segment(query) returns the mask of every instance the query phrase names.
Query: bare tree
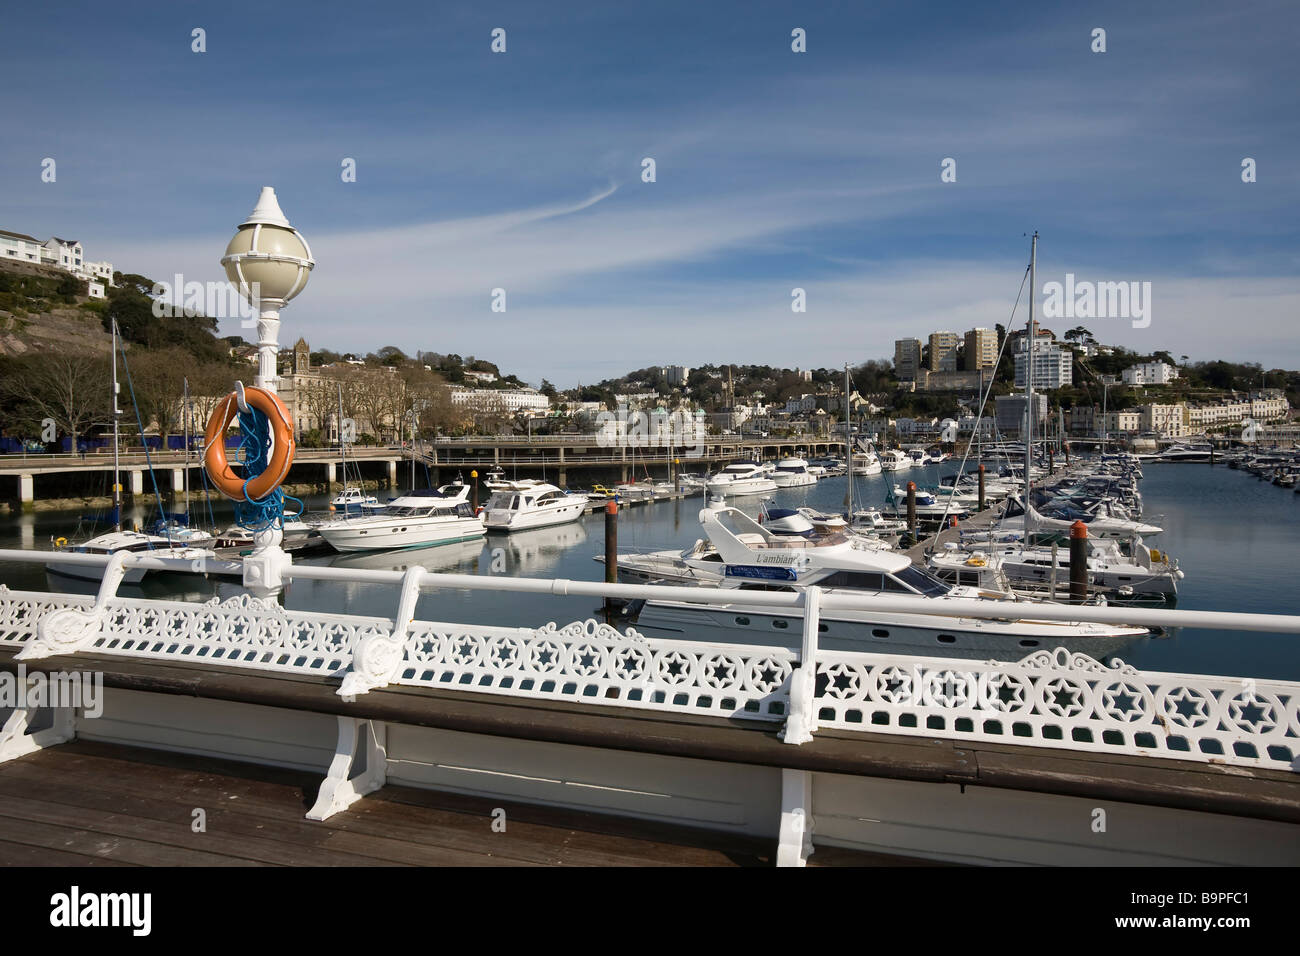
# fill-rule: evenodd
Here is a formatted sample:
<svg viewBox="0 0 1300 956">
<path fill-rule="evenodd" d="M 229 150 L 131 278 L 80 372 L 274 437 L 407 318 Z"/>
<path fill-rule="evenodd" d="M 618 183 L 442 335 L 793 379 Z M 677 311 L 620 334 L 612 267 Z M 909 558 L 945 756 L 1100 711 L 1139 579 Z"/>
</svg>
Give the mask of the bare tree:
<svg viewBox="0 0 1300 956">
<path fill-rule="evenodd" d="M 40 433 L 43 421 L 53 421 L 58 432 L 72 437 L 74 449 L 78 438 L 92 423 L 105 421 L 110 412 L 111 371 L 108 356 L 69 349 L 57 349 L 31 354 L 18 359 L 15 372 L 4 381 L 3 388 L 19 405 L 18 419 Z"/>
<path fill-rule="evenodd" d="M 155 426 L 164 443 L 170 434 L 182 427 L 184 383 L 187 371 L 193 363 L 193 356 L 184 349 L 174 348 L 144 351 L 134 349 L 128 354 L 135 400 L 145 427 Z"/>
</svg>

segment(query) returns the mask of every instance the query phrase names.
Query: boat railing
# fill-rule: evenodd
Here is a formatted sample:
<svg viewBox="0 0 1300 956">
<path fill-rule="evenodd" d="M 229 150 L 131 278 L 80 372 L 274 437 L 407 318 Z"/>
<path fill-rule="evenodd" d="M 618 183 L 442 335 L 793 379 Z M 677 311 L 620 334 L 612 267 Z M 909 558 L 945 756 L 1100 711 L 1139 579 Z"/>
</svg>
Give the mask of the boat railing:
<svg viewBox="0 0 1300 956">
<path fill-rule="evenodd" d="M 0 645 L 21 661 L 79 653 L 334 678 L 344 699 L 392 685 L 769 722 L 790 745 L 810 741 L 818 728 L 1000 743 L 1300 771 L 1300 682 L 1142 671 L 1116 660 L 1106 663 L 1060 648 L 1038 648 L 1019 660 L 995 661 L 824 649 L 818 645 L 823 612 L 871 611 L 937 617 L 1007 620 L 1007 603 L 945 597 L 942 616 L 931 599 L 902 595 L 863 595 L 810 587 L 797 591 L 746 591 L 747 607 L 788 611 L 770 620 L 802 619 L 780 646 L 658 639 L 592 620 L 524 627 L 429 621 L 415 617 L 420 593 L 444 588 L 630 600 L 665 600 L 717 607 L 736 604 L 736 593 L 719 589 L 432 572 L 420 567 L 389 571 L 283 563 L 283 579 L 390 586 L 395 592 L 393 617 L 300 610 L 245 593 L 204 603 L 119 596 L 118 589 L 126 569 L 202 571 L 201 561 L 137 554 L 91 555 L 3 549 L 0 563 L 100 565 L 104 580 L 96 596 L 10 589 L 0 584 Z M 1298 615 L 1036 604 L 1021 613 L 1033 619 L 1300 634 Z"/>
</svg>

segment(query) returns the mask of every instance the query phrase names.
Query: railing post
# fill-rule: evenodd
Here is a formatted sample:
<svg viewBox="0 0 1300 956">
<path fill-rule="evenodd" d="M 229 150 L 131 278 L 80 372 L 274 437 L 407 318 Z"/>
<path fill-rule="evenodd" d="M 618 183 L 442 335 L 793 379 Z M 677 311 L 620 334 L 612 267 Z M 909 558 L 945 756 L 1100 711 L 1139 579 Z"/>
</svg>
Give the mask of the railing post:
<svg viewBox="0 0 1300 956">
<path fill-rule="evenodd" d="M 776 865 L 780 867 L 801 867 L 806 865 L 807 859 L 813 852 L 812 834 L 813 830 L 812 807 L 812 773 L 808 771 L 782 769 L 782 804 Z"/>
<path fill-rule="evenodd" d="M 347 701 L 353 701 L 356 695 L 388 684 L 403 662 L 406 638 L 414 614 L 420 591 L 420 584 L 427 570 L 417 565 L 409 568 L 403 575 L 397 611 L 392 631 L 388 634 L 371 634 L 358 641 L 350 669 L 336 693 Z"/>
<path fill-rule="evenodd" d="M 118 551 L 111 556 L 105 567 L 95 604 L 90 609 L 66 608 L 55 611 L 42 618 L 37 628 L 36 639 L 28 644 L 15 656 L 16 660 L 36 659 L 56 655 L 73 653 L 90 645 L 100 633 L 108 602 L 116 597 L 118 589 L 125 575 L 127 561 L 131 556 L 128 552 Z"/>
<path fill-rule="evenodd" d="M 783 739 L 785 743 L 798 744 L 810 742 L 817 727 L 815 695 L 820 616 L 821 588 L 809 585 L 803 593 L 803 635 L 799 668 L 792 673 L 790 695 L 791 705 Z"/>
</svg>

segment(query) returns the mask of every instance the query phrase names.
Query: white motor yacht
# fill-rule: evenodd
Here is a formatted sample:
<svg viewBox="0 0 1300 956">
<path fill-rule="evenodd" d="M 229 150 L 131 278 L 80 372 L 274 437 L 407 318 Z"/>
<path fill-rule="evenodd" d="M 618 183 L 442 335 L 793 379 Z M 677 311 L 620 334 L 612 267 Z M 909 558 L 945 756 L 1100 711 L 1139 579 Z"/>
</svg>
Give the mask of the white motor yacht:
<svg viewBox="0 0 1300 956">
<path fill-rule="evenodd" d="M 346 552 L 422 548 L 480 537 L 485 533 L 484 522 L 474 512 L 468 500 L 469 486 L 461 484 L 453 484 L 434 489 L 413 490 L 393 500 L 380 512 L 354 517 L 346 517 L 321 524 L 317 529 L 322 538 L 336 550 Z"/>
<path fill-rule="evenodd" d="M 842 515 L 825 513 L 809 507 L 801 507 L 796 510 L 811 522 L 815 529 L 821 532 L 827 532 L 842 531 L 848 527 L 848 523 Z"/>
<path fill-rule="evenodd" d="M 554 485 L 535 481 L 527 487 L 495 492 L 484 506 L 484 518 L 487 529 L 494 531 L 516 531 L 562 524 L 579 519 L 585 512 L 588 502 L 588 496 L 568 493 Z"/>
<path fill-rule="evenodd" d="M 900 471 L 912 468 L 913 460 L 910 455 L 900 450 L 891 449 L 880 453 L 880 464 L 883 471 Z"/>
<path fill-rule="evenodd" d="M 776 490 L 778 486 L 772 478 L 768 477 L 762 466 L 752 463 L 738 463 L 729 465 L 708 480 L 706 488 L 710 494 L 720 494 L 728 496 L 739 496 L 768 493 Z"/>
<path fill-rule="evenodd" d="M 801 458 L 784 458 L 777 463 L 771 478 L 779 488 L 802 487 L 816 484 L 818 478 L 812 472 L 806 460 Z"/>
<path fill-rule="evenodd" d="M 873 451 L 855 451 L 852 456 L 852 475 L 871 476 L 881 474 L 883 470 L 882 459 Z"/>
<path fill-rule="evenodd" d="M 380 504 L 375 496 L 366 494 L 362 489 L 346 486 L 331 502 L 330 507 L 332 511 L 340 511 L 346 514 L 353 513 L 359 513 L 365 508 Z"/>
<path fill-rule="evenodd" d="M 710 558 L 702 542 L 681 557 L 687 575 L 703 585 L 735 590 L 735 600 L 725 605 L 702 605 L 679 601 L 648 600 L 639 610 L 635 626 L 645 634 L 670 638 L 795 647 L 801 643 L 802 616 L 796 611 L 745 603 L 745 589 L 794 590 L 813 584 L 841 593 L 914 596 L 933 603 L 933 612 L 920 614 L 864 610 L 823 610 L 819 646 L 829 649 L 1017 660 L 1037 649 L 1063 647 L 1102 659 L 1148 633 L 1142 628 L 1033 619 L 1034 604 L 1007 593 L 948 585 L 898 553 L 875 549 L 844 534 L 817 538 L 776 535 L 734 507 L 704 509 L 699 517 L 717 559 Z M 967 618 L 945 605 L 957 598 L 1006 602 L 1006 615 L 995 620 Z M 688 555 L 698 550 L 698 562 Z"/>
</svg>

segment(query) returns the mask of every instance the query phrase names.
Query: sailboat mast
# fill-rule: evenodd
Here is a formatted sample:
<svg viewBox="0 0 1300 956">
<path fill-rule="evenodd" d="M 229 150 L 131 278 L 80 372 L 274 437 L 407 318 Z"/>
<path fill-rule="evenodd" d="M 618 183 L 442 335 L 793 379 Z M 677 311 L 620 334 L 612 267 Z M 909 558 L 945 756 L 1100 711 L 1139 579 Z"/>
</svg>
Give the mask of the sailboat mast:
<svg viewBox="0 0 1300 956">
<path fill-rule="evenodd" d="M 119 421 L 121 413 L 118 403 L 118 394 L 119 388 L 116 365 L 118 333 L 116 319 L 112 319 L 112 392 L 111 397 L 113 413 L 113 505 L 115 530 L 120 532 L 122 528 L 121 515 L 121 493 L 119 451 Z"/>
<path fill-rule="evenodd" d="M 1033 456 L 1034 422 L 1033 394 L 1033 379 L 1036 339 L 1035 316 L 1036 282 L 1036 249 L 1038 234 L 1035 230 L 1031 242 L 1030 287 L 1028 331 L 1029 337 L 1026 366 L 1026 440 L 1025 463 L 1025 518 L 1026 530 L 1030 528 L 1029 510 L 1031 506 L 1031 472 Z"/>
<path fill-rule="evenodd" d="M 190 408 L 188 386 L 188 379 L 184 376 L 183 380 L 184 398 L 184 433 L 185 439 L 183 477 L 183 491 L 186 513 L 188 513 L 189 480 L 190 442 Z"/>
<path fill-rule="evenodd" d="M 853 515 L 854 455 L 854 442 L 852 432 L 852 409 L 850 399 L 850 388 L 849 365 L 845 363 L 845 386 L 844 390 L 847 470 L 847 491 L 846 495 L 847 511 L 847 521 L 852 525 Z"/>
<path fill-rule="evenodd" d="M 342 475 L 342 482 L 345 490 L 347 487 L 346 456 L 346 444 L 344 434 L 343 407 L 342 400 L 341 382 L 337 383 L 338 391 L 338 423 L 341 453 Z"/>
</svg>

